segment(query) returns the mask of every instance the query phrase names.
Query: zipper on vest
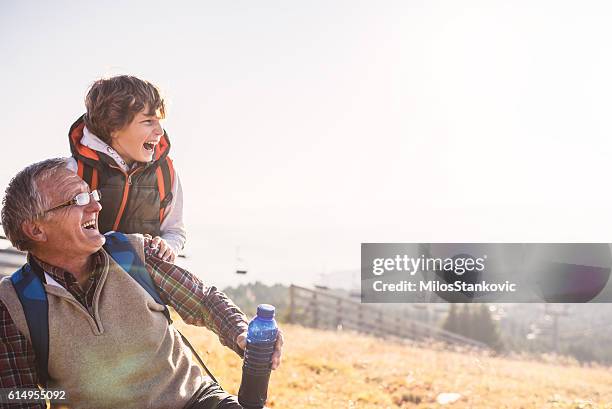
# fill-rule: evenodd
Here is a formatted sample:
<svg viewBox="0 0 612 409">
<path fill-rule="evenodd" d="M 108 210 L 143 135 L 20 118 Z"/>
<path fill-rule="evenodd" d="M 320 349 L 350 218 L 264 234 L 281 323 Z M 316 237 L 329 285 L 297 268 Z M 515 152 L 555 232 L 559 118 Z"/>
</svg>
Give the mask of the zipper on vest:
<svg viewBox="0 0 612 409">
<path fill-rule="evenodd" d="M 119 170 L 124 176 L 125 180 L 122 199 L 120 207 L 115 220 L 112 230 L 116 231 L 117 230 L 124 212 L 127 202 L 129 194 L 130 187 L 132 184 L 131 178 L 134 174 L 140 170 L 145 169 L 142 167 L 138 167 L 129 173 L 129 174 L 122 169 L 118 167 L 113 165 L 108 165 L 112 168 Z"/>
<path fill-rule="evenodd" d="M 82 304 L 74 298 L 74 296 L 64 289 L 67 294 L 61 294 L 54 293 L 63 298 L 68 302 L 74 305 L 81 313 L 85 315 L 90 323 L 93 322 L 97 331 L 96 336 L 103 333 L 101 324 L 98 321 L 93 313 L 94 311 L 90 313 L 89 309 Z"/>
<path fill-rule="evenodd" d="M 91 307 L 87 306 L 86 308 L 89 314 L 96 322 L 96 326 L 97 326 L 99 330 L 99 327 L 97 321 L 95 318 L 94 308 L 93 305 Z"/>
<path fill-rule="evenodd" d="M 102 329 L 100 324 L 96 318 L 94 313 L 93 306 L 92 306 L 91 310 L 82 305 L 81 303 L 75 300 L 76 302 L 86 314 L 94 323 L 99 334 L 103 333 L 102 332 Z"/>
</svg>

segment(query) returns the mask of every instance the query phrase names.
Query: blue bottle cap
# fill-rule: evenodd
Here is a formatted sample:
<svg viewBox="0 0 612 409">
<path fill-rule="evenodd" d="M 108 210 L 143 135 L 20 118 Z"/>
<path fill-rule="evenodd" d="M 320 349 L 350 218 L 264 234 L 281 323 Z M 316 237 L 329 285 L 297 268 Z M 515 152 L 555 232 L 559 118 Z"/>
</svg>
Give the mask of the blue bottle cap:
<svg viewBox="0 0 612 409">
<path fill-rule="evenodd" d="M 257 308 L 257 316 L 261 318 L 270 319 L 274 318 L 275 311 L 275 307 L 269 304 L 259 304 Z"/>
</svg>

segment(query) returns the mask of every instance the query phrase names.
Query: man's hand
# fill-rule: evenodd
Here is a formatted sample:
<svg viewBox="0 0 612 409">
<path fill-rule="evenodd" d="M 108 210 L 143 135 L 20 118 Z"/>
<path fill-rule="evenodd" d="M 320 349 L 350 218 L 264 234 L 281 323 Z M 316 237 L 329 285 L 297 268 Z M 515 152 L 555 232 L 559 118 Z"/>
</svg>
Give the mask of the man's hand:
<svg viewBox="0 0 612 409">
<path fill-rule="evenodd" d="M 282 332 L 279 328 L 274 352 L 272 356 L 272 365 L 271 369 L 274 370 L 279 367 L 281 362 L 282 348 L 284 341 Z M 247 332 L 244 332 L 237 336 L 236 342 L 241 349 L 245 350 L 247 342 Z"/>
<path fill-rule="evenodd" d="M 152 239 L 150 246 L 158 249 L 157 253 L 157 257 L 163 260 L 168 262 L 173 263 L 176 257 L 176 255 L 172 249 L 164 239 L 159 236 Z"/>
</svg>

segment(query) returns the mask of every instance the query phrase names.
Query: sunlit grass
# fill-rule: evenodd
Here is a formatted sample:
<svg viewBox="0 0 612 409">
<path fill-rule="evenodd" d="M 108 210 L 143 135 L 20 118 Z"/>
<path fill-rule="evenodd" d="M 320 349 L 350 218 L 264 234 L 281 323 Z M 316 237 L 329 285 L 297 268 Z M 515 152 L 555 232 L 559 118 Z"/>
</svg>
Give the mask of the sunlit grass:
<svg viewBox="0 0 612 409">
<path fill-rule="evenodd" d="M 447 351 L 436 345 L 421 347 L 401 344 L 348 332 L 321 331 L 293 325 L 283 325 L 285 344 L 282 367 L 272 374 L 268 404 L 272 408 L 438 408 L 476 409 L 529 408 L 541 409 L 554 408 L 568 409 L 612 408 L 612 370 L 604 367 L 583 367 L 567 362 L 543 362 L 495 357 L 467 350 Z M 234 352 L 221 346 L 216 336 L 207 330 L 177 324 L 202 355 L 221 385 L 231 393 L 236 393 L 239 386 L 241 371 L 241 360 Z M 458 393 L 462 396 L 453 403 L 442 405 L 436 402 L 441 393 Z"/>
</svg>

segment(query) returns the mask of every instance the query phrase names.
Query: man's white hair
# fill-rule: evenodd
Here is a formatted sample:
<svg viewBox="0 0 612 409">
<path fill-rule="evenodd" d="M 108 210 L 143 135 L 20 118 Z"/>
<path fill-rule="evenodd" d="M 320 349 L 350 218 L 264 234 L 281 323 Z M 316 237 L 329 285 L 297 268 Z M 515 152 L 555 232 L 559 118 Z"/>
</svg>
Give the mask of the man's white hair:
<svg viewBox="0 0 612 409">
<path fill-rule="evenodd" d="M 13 246 L 21 250 L 30 250 L 32 246 L 31 241 L 23 231 L 22 226 L 24 222 L 46 217 L 40 215 L 50 206 L 49 198 L 41 194 L 39 187 L 41 183 L 51 177 L 60 169 L 67 169 L 67 158 L 54 158 L 32 164 L 21 171 L 12 179 L 6 189 L 2 204 L 2 209 L 0 213 L 3 229 Z"/>
</svg>

